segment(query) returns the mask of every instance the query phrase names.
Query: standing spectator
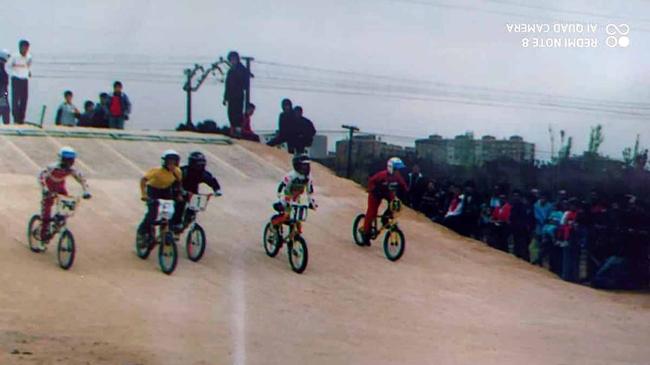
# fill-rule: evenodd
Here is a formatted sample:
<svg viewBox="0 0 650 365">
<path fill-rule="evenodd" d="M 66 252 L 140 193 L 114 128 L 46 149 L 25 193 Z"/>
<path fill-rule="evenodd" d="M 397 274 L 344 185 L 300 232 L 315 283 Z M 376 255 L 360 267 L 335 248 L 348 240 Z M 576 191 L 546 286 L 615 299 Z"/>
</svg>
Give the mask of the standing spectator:
<svg viewBox="0 0 650 365">
<path fill-rule="evenodd" d="M 572 282 L 576 282 L 578 277 L 579 244 L 578 237 L 576 233 L 576 223 L 578 215 L 578 200 L 574 197 L 569 200 L 568 209 L 563 216 L 559 230 L 559 245 L 562 249 L 562 266 L 561 275 L 562 279 Z"/>
<path fill-rule="evenodd" d="M 109 128 L 114 129 L 124 129 L 124 122 L 129 119 L 129 115 L 131 112 L 131 104 L 129 98 L 122 90 L 123 86 L 120 81 L 115 81 L 113 87 L 113 94 L 110 98 L 109 105 Z"/>
<path fill-rule="evenodd" d="M 11 58 L 10 66 L 12 77 L 12 111 L 14 119 L 14 123 L 24 124 L 28 97 L 28 81 L 31 76 L 31 70 L 32 58 L 29 52 L 30 44 L 27 40 L 21 40 L 19 43 L 19 54 L 15 57 Z"/>
<path fill-rule="evenodd" d="M 109 126 L 108 121 L 110 113 L 109 108 L 109 95 L 106 93 L 101 93 L 99 96 L 99 102 L 95 106 L 93 117 L 93 125 L 98 128 L 108 128 Z"/>
<path fill-rule="evenodd" d="M 494 185 L 492 194 L 491 198 L 490 196 L 489 207 L 492 211 L 497 208 L 502 204 L 499 200 L 499 196 L 503 190 L 500 185 Z"/>
<path fill-rule="evenodd" d="M 407 178 L 407 182 L 409 189 L 408 201 L 408 205 L 412 208 L 416 210 L 420 210 L 420 204 L 422 196 L 426 187 L 426 182 L 418 164 L 414 164 L 412 167 L 412 171 L 408 173 Z"/>
<path fill-rule="evenodd" d="M 83 127 L 95 127 L 94 122 L 94 107 L 95 107 L 93 102 L 89 100 L 87 100 L 84 104 L 84 111 L 79 117 L 79 122 L 78 126 Z"/>
<path fill-rule="evenodd" d="M 68 90 L 64 92 L 64 102 L 60 106 L 57 111 L 55 119 L 55 124 L 58 125 L 68 126 L 68 127 L 77 125 L 77 119 L 80 115 L 80 113 L 76 106 L 72 105 L 73 93 Z"/>
<path fill-rule="evenodd" d="M 295 143 L 298 153 L 304 153 L 307 147 L 312 147 L 313 141 L 316 131 L 312 121 L 307 118 L 303 116 L 303 108 L 300 106 L 295 106 L 294 111 L 297 124 L 297 134 Z"/>
<path fill-rule="evenodd" d="M 246 107 L 246 111 L 243 117 L 242 130 L 241 137 L 244 139 L 259 142 L 260 140 L 259 136 L 253 132 L 251 125 L 251 118 L 254 113 L 255 109 L 255 104 L 249 103 Z"/>
<path fill-rule="evenodd" d="M 508 239 L 510 235 L 510 229 L 512 205 L 509 203 L 505 194 L 500 194 L 498 198 L 499 206 L 494 209 L 492 213 L 492 235 L 491 246 L 504 252 L 508 252 Z"/>
<path fill-rule="evenodd" d="M 529 232 L 531 231 L 532 219 L 528 206 L 523 199 L 519 190 L 515 190 L 512 197 L 511 224 L 511 231 L 513 236 L 514 248 L 514 252 L 515 256 L 527 261 L 529 260 L 528 248 L 530 240 Z"/>
<path fill-rule="evenodd" d="M 235 51 L 231 51 L 228 55 L 227 59 L 230 64 L 230 68 L 227 73 L 226 77 L 223 104 L 228 106 L 228 116 L 230 123 L 230 132 L 232 136 L 240 137 L 241 133 L 245 95 L 249 91 L 250 83 L 250 74 L 247 68 L 241 64 L 239 54 Z"/>
<path fill-rule="evenodd" d="M 6 50 L 1 50 L 0 53 L 0 116 L 2 119 L 4 124 L 10 124 L 10 109 L 8 97 L 8 92 L 9 76 L 6 71 L 5 68 L 6 63 L 10 57 L 10 53 Z"/>
<path fill-rule="evenodd" d="M 548 200 L 548 196 L 546 193 L 542 192 L 537 202 L 535 202 L 533 209 L 535 222 L 534 241 L 531 245 L 533 249 L 530 250 L 531 263 L 542 266 L 542 259 L 546 252 L 544 251 L 543 242 L 543 233 L 544 227 L 548 220 L 553 209 L 553 205 Z"/>
<path fill-rule="evenodd" d="M 474 239 L 479 237 L 478 228 L 481 211 L 480 201 L 475 191 L 475 183 L 470 180 L 465 182 L 463 196 L 463 209 L 461 217 L 461 234 L 469 237 L 473 235 Z"/>
<path fill-rule="evenodd" d="M 543 235 L 540 248 L 540 259 L 542 263 L 548 256 L 549 262 L 550 270 L 559 275 L 561 270 L 562 251 L 561 247 L 557 245 L 558 230 L 560 226 L 566 210 L 565 200 L 560 200 L 555 206 L 543 228 Z"/>
</svg>

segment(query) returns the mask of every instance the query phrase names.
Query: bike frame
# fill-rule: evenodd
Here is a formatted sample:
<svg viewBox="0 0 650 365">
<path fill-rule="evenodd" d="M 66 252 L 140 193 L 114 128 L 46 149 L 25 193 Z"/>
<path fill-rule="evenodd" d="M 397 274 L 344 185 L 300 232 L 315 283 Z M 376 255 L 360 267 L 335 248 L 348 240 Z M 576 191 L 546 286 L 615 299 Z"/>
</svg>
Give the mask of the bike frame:
<svg viewBox="0 0 650 365">
<path fill-rule="evenodd" d="M 398 225 L 397 217 L 400 211 L 395 211 L 391 208 L 392 204 L 391 203 L 395 201 L 400 201 L 396 198 L 389 203 L 389 217 L 388 221 L 385 225 L 381 225 L 381 220 L 382 216 L 378 216 L 375 218 L 375 233 L 373 235 L 373 239 L 377 238 L 383 232 L 386 230 L 394 230 Z M 378 230 L 376 227 L 380 227 Z"/>
<path fill-rule="evenodd" d="M 183 227 L 184 229 L 190 226 L 196 222 L 199 212 L 202 212 L 206 210 L 209 202 L 213 195 L 214 194 L 208 194 L 194 193 L 188 192 L 188 199 L 184 209 L 182 217 L 181 216 Z M 194 210 L 191 204 L 193 196 L 201 198 L 206 198 L 203 203 L 201 202 Z M 184 220 L 188 211 L 193 211 L 194 213 L 190 221 L 186 222 Z"/>
<path fill-rule="evenodd" d="M 159 243 L 157 238 L 164 236 L 168 232 L 169 228 L 169 219 L 166 218 L 158 219 L 158 213 L 156 213 L 156 219 L 151 226 L 153 232 L 152 240 L 153 245 Z M 167 201 L 166 199 L 157 199 L 159 205 L 158 209 L 160 209 L 160 205 Z M 172 214 L 173 216 L 173 211 Z"/>
<path fill-rule="evenodd" d="M 50 219 L 50 227 L 47 228 L 49 229 L 54 226 L 54 231 L 49 233 L 53 236 L 59 232 L 66 227 L 67 223 L 67 219 L 73 216 L 81 200 L 79 196 L 73 196 L 69 195 L 57 194 L 54 199 L 55 209 L 55 213 Z M 55 224 L 56 223 L 54 219 L 57 216 L 61 216 L 63 220 L 61 225 Z"/>
</svg>

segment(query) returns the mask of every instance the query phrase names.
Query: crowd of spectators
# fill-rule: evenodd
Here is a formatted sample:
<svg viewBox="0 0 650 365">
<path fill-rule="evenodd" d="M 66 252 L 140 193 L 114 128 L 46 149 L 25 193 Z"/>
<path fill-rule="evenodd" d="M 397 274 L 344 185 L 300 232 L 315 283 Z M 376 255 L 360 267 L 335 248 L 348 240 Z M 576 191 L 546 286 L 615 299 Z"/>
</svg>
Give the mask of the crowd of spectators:
<svg viewBox="0 0 650 365">
<path fill-rule="evenodd" d="M 489 191 L 477 191 L 474 181 L 466 181 L 461 184 L 449 181 L 443 182 L 425 178 L 416 164 L 406 176 L 409 187 L 409 195 L 403 197 L 406 203 L 432 220 L 462 235 L 477 239 L 498 250 L 510 253 L 533 264 L 546 267 L 566 281 L 590 284 L 598 288 L 625 289 L 647 287 L 649 278 L 648 247 L 650 243 L 650 211 L 647 204 L 631 194 L 611 196 L 595 190 L 587 190 L 587 194 L 562 190 L 548 192 L 533 188 L 524 190 L 510 187 L 507 183 L 496 185 Z"/>
</svg>

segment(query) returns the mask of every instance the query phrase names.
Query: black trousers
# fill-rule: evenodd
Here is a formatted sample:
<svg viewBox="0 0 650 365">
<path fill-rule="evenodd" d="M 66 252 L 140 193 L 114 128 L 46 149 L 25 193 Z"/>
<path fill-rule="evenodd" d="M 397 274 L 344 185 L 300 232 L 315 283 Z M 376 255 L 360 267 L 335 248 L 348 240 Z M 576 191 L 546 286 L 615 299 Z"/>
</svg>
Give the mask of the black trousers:
<svg viewBox="0 0 650 365">
<path fill-rule="evenodd" d="M 242 124 L 243 117 L 244 99 L 242 94 L 242 97 L 235 97 L 228 100 L 228 116 L 231 128 L 232 129 L 237 128 L 241 128 Z"/>
<path fill-rule="evenodd" d="M 523 226 L 512 226 L 512 232 L 514 244 L 514 252 L 515 256 L 529 262 L 529 253 L 530 235 L 527 227 Z"/>
<path fill-rule="evenodd" d="M 505 252 L 509 252 L 508 239 L 511 233 L 509 225 L 501 223 L 503 224 L 497 225 L 493 224 L 491 227 L 491 233 L 490 246 L 494 248 Z"/>
<path fill-rule="evenodd" d="M 11 78 L 12 94 L 12 111 L 14 122 L 20 124 L 24 123 L 27 105 L 28 95 L 28 80 L 13 77 Z"/>
<path fill-rule="evenodd" d="M 171 200 L 173 199 L 173 195 L 170 189 L 156 189 L 151 187 L 147 187 L 147 196 L 150 198 L 147 202 L 147 211 L 143 219 L 138 228 L 138 232 L 142 233 L 151 232 L 152 226 L 155 222 L 157 216 L 159 203 L 157 199 L 164 199 Z"/>
<path fill-rule="evenodd" d="M 196 213 L 189 209 L 185 210 L 186 205 L 187 207 L 187 202 L 183 201 L 175 201 L 175 208 L 174 215 L 172 219 L 171 224 L 175 226 L 175 225 L 182 224 L 184 225 L 192 219 Z M 185 213 L 185 215 L 182 214 Z"/>
<path fill-rule="evenodd" d="M 9 124 L 10 122 L 10 109 L 8 96 L 6 90 L 2 91 L 0 91 L 0 117 L 2 120 L 3 124 Z"/>
</svg>

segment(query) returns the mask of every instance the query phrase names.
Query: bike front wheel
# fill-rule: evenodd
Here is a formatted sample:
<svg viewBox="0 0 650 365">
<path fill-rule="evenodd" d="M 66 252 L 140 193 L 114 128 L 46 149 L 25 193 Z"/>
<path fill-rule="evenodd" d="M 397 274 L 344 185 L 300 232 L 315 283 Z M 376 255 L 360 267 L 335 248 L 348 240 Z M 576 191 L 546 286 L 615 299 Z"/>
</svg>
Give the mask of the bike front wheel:
<svg viewBox="0 0 650 365">
<path fill-rule="evenodd" d="M 289 263 L 293 271 L 297 273 L 303 273 L 307 266 L 308 260 L 308 251 L 306 241 L 300 236 L 296 236 L 295 240 L 288 245 L 288 251 Z"/>
<path fill-rule="evenodd" d="M 202 227 L 198 224 L 194 224 L 190 229 L 187 234 L 186 241 L 186 250 L 188 258 L 193 262 L 197 262 L 201 259 L 204 254 L 206 247 L 206 236 L 204 231 Z"/>
<path fill-rule="evenodd" d="M 71 267 L 74 261 L 76 249 L 75 248 L 75 242 L 73 234 L 68 230 L 66 229 L 61 235 L 58 242 L 57 249 L 57 259 L 59 264 L 62 269 L 67 270 Z"/>
<path fill-rule="evenodd" d="M 405 238 L 403 232 L 397 227 L 389 230 L 385 234 L 383 246 L 384 252 L 387 259 L 391 261 L 395 261 L 399 260 L 402 256 L 404 252 L 405 248 Z"/>
<path fill-rule="evenodd" d="M 136 253 L 139 258 L 146 260 L 150 254 L 152 247 L 151 243 L 147 235 L 142 233 L 138 230 L 136 234 L 135 247 Z"/>
<path fill-rule="evenodd" d="M 161 235 L 161 241 L 159 245 L 159 264 L 161 269 L 164 274 L 170 275 L 175 269 L 177 264 L 178 256 L 176 243 L 172 232 L 166 232 Z"/>
</svg>

